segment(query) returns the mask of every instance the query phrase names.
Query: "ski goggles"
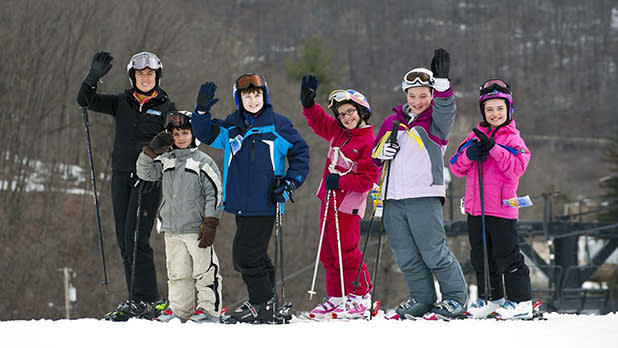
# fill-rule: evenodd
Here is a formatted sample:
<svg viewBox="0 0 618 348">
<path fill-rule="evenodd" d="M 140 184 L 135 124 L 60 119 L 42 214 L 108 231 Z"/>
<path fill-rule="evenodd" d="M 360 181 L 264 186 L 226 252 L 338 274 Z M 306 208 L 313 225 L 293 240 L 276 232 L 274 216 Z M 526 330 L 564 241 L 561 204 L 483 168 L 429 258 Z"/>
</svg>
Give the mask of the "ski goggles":
<svg viewBox="0 0 618 348">
<path fill-rule="evenodd" d="M 191 121 L 191 114 L 187 111 L 175 111 L 168 113 L 166 118 L 165 127 L 167 129 L 171 127 L 176 128 L 182 128 L 190 125 Z"/>
<path fill-rule="evenodd" d="M 136 55 L 131 59 L 131 65 L 134 69 L 138 70 L 142 70 L 148 67 L 153 70 L 157 70 L 161 68 L 162 64 L 156 55 L 147 52 L 143 52 Z"/>
<path fill-rule="evenodd" d="M 420 69 L 414 69 L 406 74 L 404 77 L 404 85 L 408 87 L 417 87 L 421 86 L 428 87 L 433 87 L 434 83 L 434 79 L 432 75 L 423 71 L 420 71 Z"/>
<path fill-rule="evenodd" d="M 499 91 L 504 93 L 511 94 L 510 87 L 510 85 L 504 81 L 499 79 L 490 79 L 481 85 L 480 90 L 480 95 L 488 94 L 489 93 L 495 90 Z"/>
<path fill-rule="evenodd" d="M 235 86 L 237 90 L 246 89 L 252 87 L 266 87 L 266 83 L 264 79 L 260 75 L 251 73 L 250 74 L 246 74 L 239 77 L 235 82 Z"/>
<path fill-rule="evenodd" d="M 333 109 L 332 108 L 335 102 L 352 101 L 366 108 L 370 111 L 370 107 L 367 98 L 361 93 L 354 90 L 335 90 L 330 93 L 328 98 L 329 102 L 329 108 Z"/>
</svg>

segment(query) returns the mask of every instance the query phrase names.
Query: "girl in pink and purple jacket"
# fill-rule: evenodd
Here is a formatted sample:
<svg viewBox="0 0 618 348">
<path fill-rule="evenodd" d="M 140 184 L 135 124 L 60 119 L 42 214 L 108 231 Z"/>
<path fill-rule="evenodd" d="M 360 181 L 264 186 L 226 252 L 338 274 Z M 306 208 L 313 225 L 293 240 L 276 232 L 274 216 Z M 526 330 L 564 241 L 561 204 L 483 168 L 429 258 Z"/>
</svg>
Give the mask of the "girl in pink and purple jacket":
<svg viewBox="0 0 618 348">
<path fill-rule="evenodd" d="M 303 112 L 309 125 L 315 133 L 330 143 L 322 178 L 317 195 L 322 202 L 320 226 L 324 228 L 323 242 L 320 253 L 320 260 L 326 272 L 325 281 L 327 298 L 310 312 L 311 317 L 355 318 L 368 316 L 371 305 L 370 291 L 373 287 L 367 267 L 362 261 L 362 254 L 358 247 L 360 239 L 360 221 L 364 215 L 367 196 L 378 176 L 378 167 L 374 165 L 371 156 L 374 139 L 373 126 L 368 123 L 371 113 L 369 104 L 365 96 L 354 90 L 334 90 L 329 97 L 329 107 L 335 117 L 331 117 L 320 105 L 314 102 L 318 83 L 317 77 L 312 75 L 303 76 L 301 87 L 301 101 L 303 105 Z M 337 233 L 340 237 L 341 250 L 339 255 Z M 359 283 L 355 284 L 360 265 Z M 343 290 L 342 288 L 341 272 L 343 276 Z M 336 199 L 337 210 L 334 209 Z"/>
<path fill-rule="evenodd" d="M 505 319 L 528 319 L 532 317 L 531 288 L 529 270 L 520 251 L 516 223 L 518 216 L 518 209 L 506 205 L 504 201 L 517 197 L 519 178 L 524 174 L 531 156 L 512 118 L 513 103 L 509 85 L 502 80 L 492 79 L 482 84 L 479 101 L 480 109 L 483 120 L 468 135 L 449 162 L 451 172 L 457 177 L 466 177 L 464 204 L 467 219 L 469 239 L 471 246 L 471 261 L 475 270 L 478 288 L 483 289 L 486 281 L 485 276 L 484 243 L 486 248 L 490 291 L 468 307 L 468 313 L 476 318 L 495 316 Z"/>
</svg>

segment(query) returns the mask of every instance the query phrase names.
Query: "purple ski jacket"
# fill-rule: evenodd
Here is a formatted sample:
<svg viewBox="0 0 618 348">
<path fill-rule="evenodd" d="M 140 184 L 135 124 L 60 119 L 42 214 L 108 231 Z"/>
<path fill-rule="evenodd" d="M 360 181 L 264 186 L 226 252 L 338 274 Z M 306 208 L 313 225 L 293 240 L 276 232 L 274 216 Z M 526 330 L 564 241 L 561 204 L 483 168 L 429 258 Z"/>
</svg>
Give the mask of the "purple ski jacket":
<svg viewBox="0 0 618 348">
<path fill-rule="evenodd" d="M 479 125 L 477 128 L 486 134 L 491 135 L 496 142 L 495 146 L 489 151 L 489 155 L 482 165 L 484 211 L 485 215 L 511 219 L 518 219 L 518 209 L 509 207 L 504 204 L 503 200 L 517 197 L 517 190 L 520 178 L 526 170 L 531 154 L 522 139 L 513 119 L 508 125 L 496 129 L 495 131 Z M 450 171 L 457 177 L 466 177 L 464 201 L 465 211 L 469 214 L 475 216 L 481 216 L 478 162 L 470 160 L 466 154 L 467 147 L 471 145 L 473 140 L 477 139 L 473 132 L 470 132 L 465 139 L 459 146 L 457 151 L 449 162 Z"/>
</svg>

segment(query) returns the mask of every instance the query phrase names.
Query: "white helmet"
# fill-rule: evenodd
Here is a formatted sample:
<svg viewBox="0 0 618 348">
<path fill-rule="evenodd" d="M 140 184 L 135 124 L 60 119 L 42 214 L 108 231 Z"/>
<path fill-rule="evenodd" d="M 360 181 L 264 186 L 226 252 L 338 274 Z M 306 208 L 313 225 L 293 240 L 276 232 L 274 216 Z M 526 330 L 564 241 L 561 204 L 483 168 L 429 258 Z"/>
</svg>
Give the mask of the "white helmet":
<svg viewBox="0 0 618 348">
<path fill-rule="evenodd" d="M 160 81 L 162 73 L 162 64 L 160 60 L 154 53 L 148 52 L 141 52 L 134 55 L 130 60 L 127 66 L 127 73 L 132 87 L 136 86 L 135 85 L 135 70 L 141 70 L 147 67 L 156 71 L 156 83 L 155 87 L 159 86 Z"/>
<path fill-rule="evenodd" d="M 428 87 L 433 88 L 435 81 L 433 75 L 431 71 L 425 68 L 416 68 L 411 70 L 404 75 L 402 82 L 402 89 L 404 94 L 408 88 L 413 87 Z"/>
</svg>

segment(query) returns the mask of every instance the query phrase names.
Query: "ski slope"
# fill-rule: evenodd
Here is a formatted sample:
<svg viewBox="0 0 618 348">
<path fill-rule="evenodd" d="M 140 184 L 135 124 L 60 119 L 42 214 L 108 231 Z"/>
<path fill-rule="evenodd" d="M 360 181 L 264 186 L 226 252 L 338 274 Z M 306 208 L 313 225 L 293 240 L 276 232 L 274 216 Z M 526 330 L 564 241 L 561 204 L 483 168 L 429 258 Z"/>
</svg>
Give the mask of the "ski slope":
<svg viewBox="0 0 618 348">
<path fill-rule="evenodd" d="M 136 319 L 123 323 L 93 319 L 57 320 L 1 321 L 0 328 L 2 347 L 189 347 L 313 347 L 317 348 L 370 347 L 445 347 L 453 348 L 489 346 L 494 347 L 560 347 L 615 347 L 618 341 L 618 314 L 598 315 L 585 315 L 544 313 L 546 320 L 530 321 L 463 320 L 447 321 L 401 321 L 387 320 L 377 317 L 371 321 L 362 320 L 317 322 L 297 319 L 286 325 L 261 325 L 243 324 L 227 325 L 211 323 L 203 324 L 174 322 L 162 323 Z"/>
</svg>

